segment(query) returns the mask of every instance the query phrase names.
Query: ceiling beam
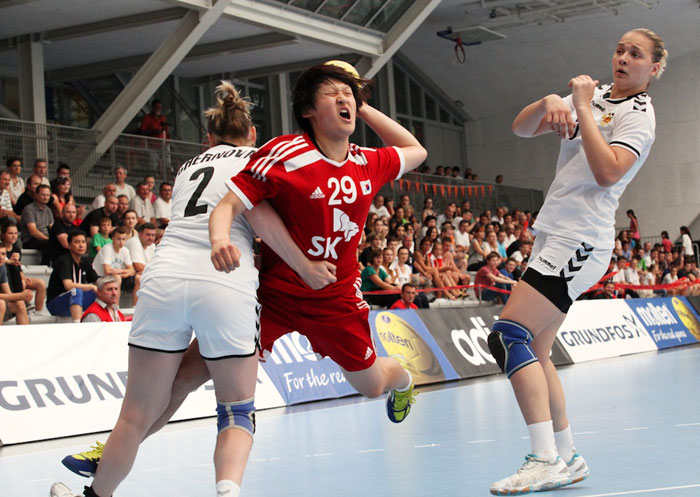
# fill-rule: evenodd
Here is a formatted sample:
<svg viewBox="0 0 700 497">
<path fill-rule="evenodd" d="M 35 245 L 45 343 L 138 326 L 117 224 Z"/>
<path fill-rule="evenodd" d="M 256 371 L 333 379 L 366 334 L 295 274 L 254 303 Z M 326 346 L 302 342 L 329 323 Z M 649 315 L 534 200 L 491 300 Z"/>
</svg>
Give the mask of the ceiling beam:
<svg viewBox="0 0 700 497">
<path fill-rule="evenodd" d="M 338 21 L 334 19 L 291 7 L 281 3 L 265 3 L 255 0 L 231 0 L 224 12 L 226 17 L 281 33 L 339 48 L 345 51 L 351 51 L 362 55 L 377 57 L 383 53 L 383 35 L 361 27 Z M 170 0 L 178 5 L 201 10 L 206 4 L 206 0 Z"/>
<path fill-rule="evenodd" d="M 204 44 L 193 47 L 182 62 L 209 58 L 222 55 L 265 49 L 296 43 L 296 39 L 288 35 L 276 33 L 268 33 L 259 35 Z M 149 58 L 151 54 L 144 54 L 132 56 L 48 71 L 46 73 L 46 80 L 53 82 L 70 81 L 78 79 L 84 79 L 113 74 L 119 71 L 133 71 L 141 67 Z"/>
<path fill-rule="evenodd" d="M 416 0 L 392 27 L 386 35 L 384 42 L 384 48 L 381 54 L 377 57 L 364 57 L 358 64 L 357 70 L 366 78 L 370 79 L 374 77 L 379 71 L 393 56 L 405 42 L 427 18 L 441 2 L 441 0 Z"/>
<path fill-rule="evenodd" d="M 22 38 L 29 36 L 33 39 L 47 43 L 71 39 L 131 28 L 149 25 L 181 19 L 189 10 L 183 7 L 173 7 L 173 8 L 125 16 L 45 31 L 0 39 L 0 51 L 15 49 Z"/>
</svg>

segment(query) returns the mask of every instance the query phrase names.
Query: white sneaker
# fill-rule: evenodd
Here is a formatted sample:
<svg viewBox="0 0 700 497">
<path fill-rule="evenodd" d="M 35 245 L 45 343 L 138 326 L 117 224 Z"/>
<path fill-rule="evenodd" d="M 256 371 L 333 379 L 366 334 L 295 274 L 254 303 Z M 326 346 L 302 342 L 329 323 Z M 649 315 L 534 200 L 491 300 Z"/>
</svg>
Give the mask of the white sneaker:
<svg viewBox="0 0 700 497">
<path fill-rule="evenodd" d="M 62 482 L 56 482 L 51 486 L 50 493 L 50 497 L 82 497 L 81 495 L 75 494 Z"/>
<path fill-rule="evenodd" d="M 554 462 L 549 462 L 534 455 L 530 454 L 525 457 L 526 461 L 516 474 L 496 482 L 491 485 L 490 492 L 495 495 L 514 495 L 553 489 L 569 484 L 570 480 L 568 468 L 565 462 L 558 456 Z"/>
<path fill-rule="evenodd" d="M 567 465 L 569 473 L 569 484 L 573 484 L 577 483 L 586 479 L 590 476 L 590 470 L 585 461 L 583 457 L 576 451 Z"/>
</svg>

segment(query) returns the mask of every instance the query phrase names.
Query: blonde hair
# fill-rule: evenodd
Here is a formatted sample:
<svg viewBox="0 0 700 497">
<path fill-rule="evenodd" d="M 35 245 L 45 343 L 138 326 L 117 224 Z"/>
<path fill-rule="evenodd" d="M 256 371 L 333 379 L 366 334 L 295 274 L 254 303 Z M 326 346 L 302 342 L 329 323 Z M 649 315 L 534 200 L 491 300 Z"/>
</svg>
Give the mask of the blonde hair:
<svg viewBox="0 0 700 497">
<path fill-rule="evenodd" d="M 668 52 L 665 48 L 664 40 L 659 35 L 647 28 L 638 28 L 631 31 L 645 36 L 652 42 L 652 59 L 654 63 L 659 63 L 660 65 L 659 69 L 654 77 L 658 80 L 665 70 L 667 64 Z"/>
<path fill-rule="evenodd" d="M 239 92 L 230 81 L 223 80 L 216 88 L 215 95 L 216 101 L 216 105 L 206 110 L 204 114 L 207 120 L 207 128 L 208 132 L 219 137 L 229 136 L 233 138 L 243 138 L 247 136 L 252 125 L 252 119 L 250 115 L 250 109 L 251 103 L 246 97 L 242 97 Z"/>
</svg>

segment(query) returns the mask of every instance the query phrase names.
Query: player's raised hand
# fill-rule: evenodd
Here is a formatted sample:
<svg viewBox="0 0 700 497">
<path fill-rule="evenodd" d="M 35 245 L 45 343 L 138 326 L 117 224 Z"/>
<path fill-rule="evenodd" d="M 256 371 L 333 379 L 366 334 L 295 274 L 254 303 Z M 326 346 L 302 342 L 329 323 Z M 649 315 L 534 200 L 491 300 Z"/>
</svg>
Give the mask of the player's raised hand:
<svg viewBox="0 0 700 497">
<path fill-rule="evenodd" d="M 212 242 L 211 259 L 216 270 L 229 273 L 240 265 L 239 261 L 241 255 L 239 250 L 233 243 L 228 240 L 224 241 L 216 241 Z"/>
<path fill-rule="evenodd" d="M 572 100 L 575 107 L 583 106 L 585 107 L 590 106 L 590 103 L 593 98 L 595 89 L 599 82 L 598 80 L 593 80 L 589 75 L 580 75 L 571 79 L 568 84 L 568 87 L 572 88 Z"/>
<path fill-rule="evenodd" d="M 545 100 L 545 110 L 544 121 L 551 130 L 563 139 L 573 136 L 575 125 L 571 116 L 571 111 L 569 107 L 559 95 L 550 95 Z"/>
<path fill-rule="evenodd" d="M 303 281 L 311 288 L 315 290 L 321 289 L 328 285 L 337 281 L 335 274 L 336 272 L 336 266 L 329 262 L 321 260 L 322 261 L 309 261 L 308 267 L 300 275 Z"/>
</svg>

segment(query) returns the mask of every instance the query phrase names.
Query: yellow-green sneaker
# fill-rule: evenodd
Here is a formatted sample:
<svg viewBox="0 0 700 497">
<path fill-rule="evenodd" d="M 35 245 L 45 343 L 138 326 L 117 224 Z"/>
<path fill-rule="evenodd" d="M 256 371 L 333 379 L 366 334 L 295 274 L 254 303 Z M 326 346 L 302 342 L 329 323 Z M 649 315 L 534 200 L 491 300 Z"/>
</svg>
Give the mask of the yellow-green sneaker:
<svg viewBox="0 0 700 497">
<path fill-rule="evenodd" d="M 67 456 L 62 460 L 62 464 L 68 469 L 76 474 L 86 477 L 94 477 L 100 459 L 104 449 L 104 445 L 97 440 L 96 445 L 91 447 L 91 450 L 72 455 Z"/>
<path fill-rule="evenodd" d="M 418 392 L 414 393 L 414 384 L 411 383 L 410 388 L 405 392 L 394 390 L 392 390 L 388 393 L 386 406 L 387 410 L 387 414 L 390 420 L 395 423 L 401 423 L 408 415 L 412 405 L 415 401 L 415 396 Z"/>
</svg>

